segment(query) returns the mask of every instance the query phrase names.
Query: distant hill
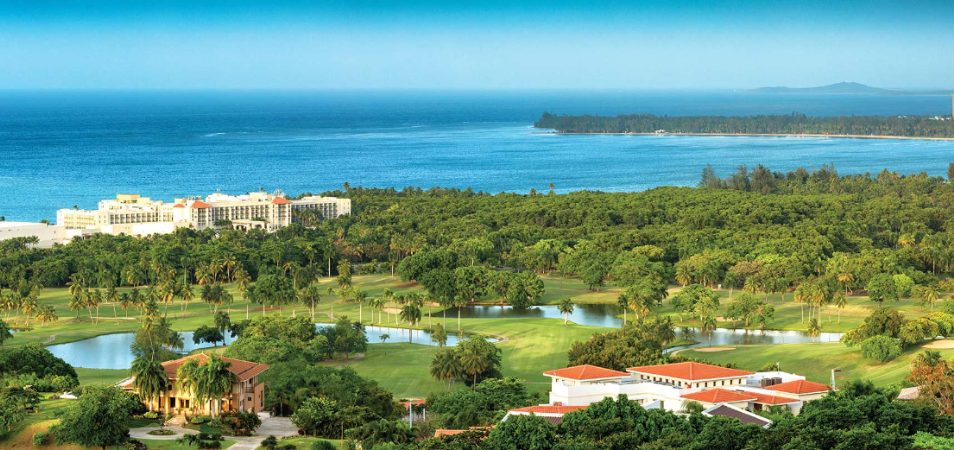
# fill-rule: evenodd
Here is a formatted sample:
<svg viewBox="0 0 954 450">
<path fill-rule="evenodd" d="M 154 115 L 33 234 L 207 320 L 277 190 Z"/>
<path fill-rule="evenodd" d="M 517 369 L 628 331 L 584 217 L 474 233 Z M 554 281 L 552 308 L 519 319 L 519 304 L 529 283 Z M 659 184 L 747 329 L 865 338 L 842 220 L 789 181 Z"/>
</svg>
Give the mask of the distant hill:
<svg viewBox="0 0 954 450">
<path fill-rule="evenodd" d="M 824 86 L 800 88 L 785 87 L 783 86 L 763 87 L 750 90 L 750 92 L 759 93 L 786 94 L 829 94 L 884 95 L 949 95 L 954 93 L 954 90 L 897 90 L 874 87 L 855 82 L 841 82 Z"/>
<path fill-rule="evenodd" d="M 792 93 L 815 94 L 875 94 L 879 95 L 894 94 L 904 94 L 907 92 L 874 87 L 855 82 L 842 82 L 823 86 L 800 88 L 796 88 L 780 86 L 768 87 L 763 87 L 751 90 L 754 92 L 761 93 Z"/>
</svg>

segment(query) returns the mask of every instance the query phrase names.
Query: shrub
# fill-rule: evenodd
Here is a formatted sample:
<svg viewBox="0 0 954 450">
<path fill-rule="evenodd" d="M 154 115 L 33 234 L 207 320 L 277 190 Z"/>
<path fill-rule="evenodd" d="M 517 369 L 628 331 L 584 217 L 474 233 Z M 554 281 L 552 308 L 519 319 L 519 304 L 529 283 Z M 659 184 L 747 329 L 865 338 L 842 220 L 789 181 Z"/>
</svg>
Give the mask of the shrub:
<svg viewBox="0 0 954 450">
<path fill-rule="evenodd" d="M 895 358 L 902 353 L 901 339 L 878 335 L 865 339 L 861 344 L 861 352 L 863 357 L 881 362 L 886 362 Z"/>
<path fill-rule="evenodd" d="M 147 419 L 157 419 L 159 418 L 159 414 L 153 411 L 149 411 L 145 413 L 144 412 L 143 417 Z"/>
<path fill-rule="evenodd" d="M 46 432 L 38 432 L 33 435 L 32 440 L 32 446 L 44 446 L 50 444 L 50 435 Z"/>
<path fill-rule="evenodd" d="M 256 413 L 248 411 L 230 411 L 222 414 L 219 420 L 228 433 L 235 436 L 251 436 L 256 428 L 261 425 L 261 420 Z"/>
<path fill-rule="evenodd" d="M 209 422 L 211 418 L 207 416 L 196 416 L 192 418 L 191 417 L 190 422 L 191 424 L 200 425 L 205 424 Z"/>
<path fill-rule="evenodd" d="M 320 441 L 313 442 L 309 450 L 337 450 L 336 446 L 332 443 L 328 441 L 322 440 L 318 440 Z"/>
</svg>

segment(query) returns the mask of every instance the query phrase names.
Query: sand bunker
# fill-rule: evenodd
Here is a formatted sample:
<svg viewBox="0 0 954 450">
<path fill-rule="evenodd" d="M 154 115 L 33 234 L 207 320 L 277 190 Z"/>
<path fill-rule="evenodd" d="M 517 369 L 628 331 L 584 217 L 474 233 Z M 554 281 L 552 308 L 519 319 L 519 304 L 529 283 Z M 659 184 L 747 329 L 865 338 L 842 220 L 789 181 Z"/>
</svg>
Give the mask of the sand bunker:
<svg viewBox="0 0 954 450">
<path fill-rule="evenodd" d="M 942 339 L 940 340 L 933 341 L 923 346 L 923 348 L 934 349 L 954 349 L 954 339 Z"/>
<path fill-rule="evenodd" d="M 735 347 L 699 347 L 697 348 L 693 348 L 694 351 L 706 353 L 713 352 L 719 352 L 735 350 Z"/>
</svg>

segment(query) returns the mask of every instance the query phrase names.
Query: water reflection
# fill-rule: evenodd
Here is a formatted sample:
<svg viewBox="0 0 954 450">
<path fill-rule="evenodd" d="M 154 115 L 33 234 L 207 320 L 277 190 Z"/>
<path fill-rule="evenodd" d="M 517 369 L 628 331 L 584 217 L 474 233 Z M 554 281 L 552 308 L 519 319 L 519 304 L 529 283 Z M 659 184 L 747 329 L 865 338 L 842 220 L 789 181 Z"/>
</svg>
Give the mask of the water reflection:
<svg viewBox="0 0 954 450">
<path fill-rule="evenodd" d="M 106 369 L 126 369 L 130 367 L 134 358 L 130 349 L 134 339 L 134 333 L 113 333 L 73 342 L 48 346 L 50 352 L 75 367 Z M 408 342 L 408 329 L 377 326 L 364 326 L 369 344 Z M 413 344 L 437 346 L 430 333 L 423 330 L 411 330 Z M 184 344 L 183 353 L 187 353 L 197 349 L 211 346 L 206 343 L 196 345 L 193 341 L 193 332 L 179 332 Z M 447 333 L 447 346 L 456 346 L 459 339 L 456 334 Z M 232 343 L 236 339 L 226 333 L 226 344 Z M 318 329 L 334 326 L 332 324 L 315 324 Z M 380 339 L 385 333 L 389 336 L 385 342 Z"/>
<path fill-rule="evenodd" d="M 820 342 L 825 343 L 838 342 L 843 333 L 822 333 L 817 337 L 811 337 L 800 331 L 767 330 L 763 331 L 722 328 L 718 328 L 710 333 L 703 333 L 699 328 L 677 328 L 676 332 L 677 338 L 699 341 L 699 345 L 739 345 L 766 344 L 787 344 Z M 540 318 L 563 319 L 563 315 L 559 310 L 557 305 L 542 305 L 523 310 L 517 310 L 509 306 L 472 305 L 460 308 L 461 318 Z M 618 306 L 609 304 L 574 304 L 574 310 L 569 316 L 569 321 L 582 325 L 613 328 L 618 328 L 622 326 L 621 310 Z M 448 311 L 448 316 L 457 316 L 457 309 Z"/>
</svg>

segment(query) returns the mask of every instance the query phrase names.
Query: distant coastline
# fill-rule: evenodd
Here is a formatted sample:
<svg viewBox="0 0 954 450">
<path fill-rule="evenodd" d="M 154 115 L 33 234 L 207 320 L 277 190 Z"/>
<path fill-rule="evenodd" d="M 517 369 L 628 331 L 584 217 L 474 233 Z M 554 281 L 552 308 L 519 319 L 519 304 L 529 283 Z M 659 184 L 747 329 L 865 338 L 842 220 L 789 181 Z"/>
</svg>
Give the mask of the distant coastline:
<svg viewBox="0 0 954 450">
<path fill-rule="evenodd" d="M 662 116 L 650 114 L 637 114 L 613 116 L 571 115 L 558 115 L 544 113 L 534 124 L 535 128 L 553 130 L 561 134 L 608 134 L 631 135 L 788 137 L 807 137 L 873 139 L 908 139 L 945 141 L 954 140 L 954 119 L 950 116 L 844 116 L 818 117 L 801 114 L 738 116 Z"/>
<path fill-rule="evenodd" d="M 638 132 L 578 132 L 550 131 L 545 134 L 564 135 L 604 135 L 627 136 L 662 136 L 685 137 L 767 137 L 790 138 L 826 138 L 849 139 L 874 139 L 899 140 L 954 141 L 954 137 L 931 137 L 909 136 L 883 135 L 837 134 L 784 133 L 699 133 L 693 132 L 689 133 L 675 132 L 652 133 Z"/>
</svg>

